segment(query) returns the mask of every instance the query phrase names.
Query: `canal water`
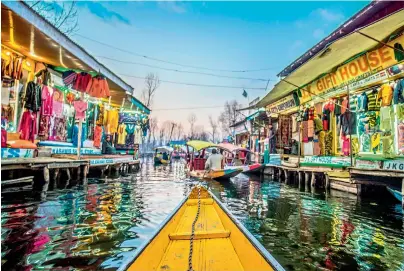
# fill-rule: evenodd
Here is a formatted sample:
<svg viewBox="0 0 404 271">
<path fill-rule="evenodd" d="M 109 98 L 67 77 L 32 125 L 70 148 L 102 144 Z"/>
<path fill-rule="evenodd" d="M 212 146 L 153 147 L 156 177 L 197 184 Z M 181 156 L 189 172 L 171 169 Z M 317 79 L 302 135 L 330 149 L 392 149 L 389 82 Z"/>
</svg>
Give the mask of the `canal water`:
<svg viewBox="0 0 404 271">
<path fill-rule="evenodd" d="M 2 231 L 1 249 L 3 270 L 114 270 L 151 236 L 158 226 L 198 181 L 185 178 L 183 163 L 176 163 L 171 166 L 154 167 L 151 163 L 144 163 L 140 173 L 114 180 L 108 179 L 90 180 L 87 188 L 77 187 L 49 192 L 46 201 L 40 202 L 32 196 L 30 190 L 16 193 L 2 193 L 1 219 Z M 213 181 L 204 182 L 213 192 L 287 270 L 404 270 L 404 224 L 403 211 L 399 203 L 390 198 L 374 199 L 359 199 L 353 195 L 336 191 L 326 192 L 322 190 L 313 191 L 283 184 L 267 179 L 253 178 L 242 175 L 224 183 Z"/>
</svg>

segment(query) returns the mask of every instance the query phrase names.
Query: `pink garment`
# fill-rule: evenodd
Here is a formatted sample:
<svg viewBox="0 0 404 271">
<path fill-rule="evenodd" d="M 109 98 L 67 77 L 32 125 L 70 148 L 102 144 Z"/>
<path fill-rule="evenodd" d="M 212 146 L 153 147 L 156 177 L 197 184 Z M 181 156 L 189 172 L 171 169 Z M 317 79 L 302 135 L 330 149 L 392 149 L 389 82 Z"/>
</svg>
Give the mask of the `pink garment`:
<svg viewBox="0 0 404 271">
<path fill-rule="evenodd" d="M 53 115 L 57 117 L 62 117 L 63 115 L 63 103 L 62 103 L 58 101 L 53 101 Z"/>
<path fill-rule="evenodd" d="M 37 126 L 36 113 L 33 113 L 29 111 L 25 111 L 23 114 L 18 131 L 21 132 L 20 139 L 29 140 L 33 141 L 34 143 L 35 136 L 37 133 Z"/>
<path fill-rule="evenodd" d="M 42 89 L 42 97 L 41 114 L 44 116 L 50 116 L 52 115 L 53 101 L 53 94 L 54 92 L 52 88 L 48 86 L 44 85 Z"/>
<path fill-rule="evenodd" d="M 88 106 L 86 102 L 80 101 L 76 101 L 72 103 L 76 111 L 75 119 L 77 120 L 86 118 L 85 117 L 85 111 L 87 110 L 87 106 Z"/>
<path fill-rule="evenodd" d="M 348 137 L 343 137 L 343 141 L 342 148 L 343 155 L 347 156 L 350 155 L 350 141 Z"/>
</svg>

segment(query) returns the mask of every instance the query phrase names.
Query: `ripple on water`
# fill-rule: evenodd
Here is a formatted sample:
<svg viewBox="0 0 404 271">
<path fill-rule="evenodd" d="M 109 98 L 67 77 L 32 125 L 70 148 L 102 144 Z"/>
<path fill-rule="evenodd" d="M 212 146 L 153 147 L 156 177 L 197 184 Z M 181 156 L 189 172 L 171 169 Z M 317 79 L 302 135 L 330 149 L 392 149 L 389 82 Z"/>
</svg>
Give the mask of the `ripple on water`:
<svg viewBox="0 0 404 271">
<path fill-rule="evenodd" d="M 186 178 L 183 164 L 177 162 L 171 166 L 153 167 L 152 163 L 145 163 L 140 173 L 114 180 L 91 180 L 86 190 L 81 187 L 76 187 L 69 190 L 56 190 L 49 193 L 46 202 L 38 202 L 26 192 L 16 197 L 2 199 L 2 267 L 6 270 L 70 269 L 81 270 L 113 270 L 133 254 L 134 250 L 150 237 L 163 221 L 198 181 Z M 404 270 L 404 250 L 403 213 L 400 205 L 388 199 L 358 201 L 356 196 L 333 191 L 326 193 L 320 190 L 313 193 L 267 180 L 240 175 L 230 181 L 221 183 L 214 181 L 204 183 L 273 255 L 287 270 L 313 270 L 317 269 L 338 270 Z"/>
</svg>

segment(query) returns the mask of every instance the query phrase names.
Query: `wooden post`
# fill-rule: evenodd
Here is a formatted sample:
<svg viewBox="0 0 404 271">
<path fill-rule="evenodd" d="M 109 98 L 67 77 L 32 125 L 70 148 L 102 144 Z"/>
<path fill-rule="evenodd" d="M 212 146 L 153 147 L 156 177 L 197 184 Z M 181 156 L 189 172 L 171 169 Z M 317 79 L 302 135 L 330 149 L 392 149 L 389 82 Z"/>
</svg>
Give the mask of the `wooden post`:
<svg viewBox="0 0 404 271">
<path fill-rule="evenodd" d="M 299 122 L 298 141 L 298 168 L 300 168 L 301 151 L 301 133 L 302 123 L 301 121 Z M 299 178 L 300 178 L 300 172 L 299 174 Z M 300 184 L 300 180 L 299 179 L 299 184 Z"/>
<path fill-rule="evenodd" d="M 80 151 L 81 153 L 81 149 L 82 135 L 83 137 L 82 133 L 83 119 L 79 119 L 79 125 L 78 130 L 79 128 L 78 134 L 78 138 L 77 155 L 77 159 L 80 160 L 81 156 Z M 81 92 L 80 97 L 81 101 L 85 100 L 84 99 L 84 93 Z"/>
<path fill-rule="evenodd" d="M 362 184 L 358 184 L 356 185 L 357 187 L 357 195 L 360 196 L 361 196 L 362 192 Z"/>
<path fill-rule="evenodd" d="M 49 168 L 45 166 L 43 169 L 44 180 L 45 182 L 42 188 L 41 199 L 41 200 L 45 200 L 46 199 L 46 195 L 49 187 L 50 177 L 50 175 Z"/>
<path fill-rule="evenodd" d="M 53 177 L 52 180 L 52 188 L 54 189 L 56 185 L 57 178 L 59 174 L 59 170 L 57 167 L 54 171 Z"/>
<path fill-rule="evenodd" d="M 83 168 L 83 173 L 82 171 L 83 177 L 82 175 L 83 180 L 83 184 L 85 187 L 88 183 L 87 177 L 88 171 L 88 165 L 84 165 Z"/>
<path fill-rule="evenodd" d="M 297 172 L 298 176 L 298 184 L 300 190 L 300 188 L 303 180 L 303 176 L 302 172 L 299 171 Z"/>
<path fill-rule="evenodd" d="M 311 185 L 313 187 L 315 187 L 316 183 L 316 177 L 314 172 L 312 172 Z"/>
<path fill-rule="evenodd" d="M 70 183 L 71 177 L 70 169 L 68 168 L 66 168 L 66 172 L 67 178 L 65 188 L 67 188 Z"/>
<path fill-rule="evenodd" d="M 326 191 L 328 189 L 330 189 L 330 179 L 328 174 L 325 174 L 325 187 Z"/>
<path fill-rule="evenodd" d="M 289 182 L 289 171 L 285 169 L 284 170 L 285 183 L 288 184 Z"/>
<path fill-rule="evenodd" d="M 304 172 L 305 176 L 305 185 L 308 186 L 310 177 L 310 172 Z"/>
</svg>

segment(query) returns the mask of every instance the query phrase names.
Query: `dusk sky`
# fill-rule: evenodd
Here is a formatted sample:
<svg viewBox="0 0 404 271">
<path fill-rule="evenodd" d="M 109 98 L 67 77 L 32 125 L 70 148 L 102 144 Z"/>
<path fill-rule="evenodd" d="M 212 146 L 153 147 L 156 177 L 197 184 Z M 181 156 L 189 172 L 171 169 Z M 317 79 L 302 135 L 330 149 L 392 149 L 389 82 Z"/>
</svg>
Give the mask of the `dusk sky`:
<svg viewBox="0 0 404 271">
<path fill-rule="evenodd" d="M 181 121 L 188 130 L 187 116 L 193 111 L 197 117 L 197 125 L 204 125 L 208 131 L 208 116 L 212 115 L 216 119 L 223 108 L 219 108 L 227 101 L 235 99 L 245 105 L 256 97 L 264 97 L 266 90 L 248 90 L 249 100 L 242 96 L 243 88 L 265 88 L 267 82 L 257 80 L 213 77 L 199 74 L 183 73 L 138 65 L 123 63 L 107 59 L 103 57 L 185 71 L 209 73 L 219 75 L 273 80 L 269 83 L 268 92 L 277 81 L 276 74 L 368 3 L 364 1 L 356 2 L 174 2 L 79 2 L 79 31 L 71 37 L 127 82 L 134 87 L 139 99 L 145 80 L 124 76 L 129 75 L 144 77 L 150 72 L 157 73 L 161 80 L 213 85 L 240 87 L 235 89 L 216 87 L 188 86 L 162 82 L 156 93 L 152 107 L 152 116 L 158 118 L 160 123 L 166 120 Z M 179 66 L 143 58 L 133 54 L 138 54 L 180 64 L 210 68 L 206 70 Z M 131 54 L 112 49 L 83 37 L 85 37 L 135 53 Z M 218 70 L 256 70 L 265 69 L 261 71 L 241 73 L 217 71 Z M 163 109 L 192 108 L 184 110 L 163 110 Z M 201 109 L 196 107 L 218 107 Z"/>
</svg>

